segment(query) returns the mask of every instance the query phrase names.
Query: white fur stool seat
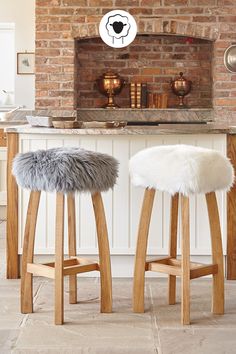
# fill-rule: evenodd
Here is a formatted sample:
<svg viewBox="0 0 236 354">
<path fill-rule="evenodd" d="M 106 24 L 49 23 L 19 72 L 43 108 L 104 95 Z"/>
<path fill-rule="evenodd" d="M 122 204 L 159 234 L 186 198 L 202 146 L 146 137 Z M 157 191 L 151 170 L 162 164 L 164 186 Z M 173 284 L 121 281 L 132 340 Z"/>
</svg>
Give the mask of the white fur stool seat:
<svg viewBox="0 0 236 354">
<path fill-rule="evenodd" d="M 234 172 L 230 161 L 219 152 L 203 148 L 186 145 L 172 145 L 170 146 L 158 146 L 149 148 L 139 152 L 130 159 L 130 173 L 133 184 L 144 187 L 145 191 L 139 225 L 135 262 L 133 293 L 133 311 L 138 312 L 144 312 L 144 288 L 146 271 L 154 271 L 168 274 L 169 285 L 168 290 L 168 301 L 170 305 L 176 304 L 176 276 L 181 276 L 181 324 L 190 324 L 190 280 L 207 275 L 213 274 L 212 311 L 216 314 L 224 314 L 224 277 L 223 256 L 220 221 L 215 190 L 228 190 L 234 182 Z M 202 264 L 190 261 L 190 194 L 204 193 L 206 201 L 210 227 L 212 254 L 212 264 Z M 168 192 L 171 194 L 169 256 L 161 258 L 146 260 L 149 229 L 156 190 Z M 181 204 L 181 259 L 177 259 L 177 237 L 179 204 Z"/>
<path fill-rule="evenodd" d="M 159 146 L 153 147 L 140 151 L 130 159 L 130 171 L 132 183 L 137 186 L 152 188 L 168 192 L 173 195 L 178 192 L 186 195 L 198 193 L 207 193 L 212 191 L 229 189 L 233 182 L 234 175 L 233 168 L 229 160 L 220 153 L 216 151 L 204 148 L 187 145 L 171 145 L 169 146 Z"/>
</svg>

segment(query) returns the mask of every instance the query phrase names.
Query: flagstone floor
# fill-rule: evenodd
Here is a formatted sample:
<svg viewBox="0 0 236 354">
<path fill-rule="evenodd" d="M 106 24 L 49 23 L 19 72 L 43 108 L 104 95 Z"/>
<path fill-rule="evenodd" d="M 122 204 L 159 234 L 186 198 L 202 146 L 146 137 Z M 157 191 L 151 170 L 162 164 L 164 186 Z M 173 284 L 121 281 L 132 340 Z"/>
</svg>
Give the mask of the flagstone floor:
<svg viewBox="0 0 236 354">
<path fill-rule="evenodd" d="M 148 278 L 146 282 L 146 312 L 142 314 L 133 314 L 131 308 L 132 279 L 113 279 L 113 314 L 99 314 L 99 278 L 80 278 L 78 282 L 78 303 L 74 305 L 68 304 L 68 285 L 65 281 L 66 288 L 65 303 L 65 325 L 56 327 L 53 323 L 53 281 L 37 278 L 34 282 L 34 314 L 22 315 L 19 310 L 19 280 L 5 280 L 5 223 L 0 223 L 0 353 L 35 354 L 111 354 L 115 353 L 126 354 L 149 354 L 153 353 L 164 354 L 232 354 L 236 352 L 236 281 L 226 281 L 226 314 L 222 316 L 212 315 L 210 311 L 211 305 L 211 279 L 194 280 L 191 284 L 191 326 L 180 326 L 180 290 L 178 281 L 178 290 L 177 305 L 167 306 L 167 280 L 163 278 L 159 279 Z"/>
</svg>

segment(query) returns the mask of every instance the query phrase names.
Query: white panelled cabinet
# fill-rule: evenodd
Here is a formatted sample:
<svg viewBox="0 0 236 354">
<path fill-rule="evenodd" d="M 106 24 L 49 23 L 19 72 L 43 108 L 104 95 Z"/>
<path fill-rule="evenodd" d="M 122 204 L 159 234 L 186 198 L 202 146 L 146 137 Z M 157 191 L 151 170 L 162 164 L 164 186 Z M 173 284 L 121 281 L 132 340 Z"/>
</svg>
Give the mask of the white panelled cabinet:
<svg viewBox="0 0 236 354">
<path fill-rule="evenodd" d="M 128 166 L 129 158 L 138 151 L 147 147 L 158 145 L 177 144 L 182 143 L 211 148 L 221 152 L 226 156 L 226 135 L 222 134 L 189 135 L 158 135 L 154 136 L 146 135 L 135 136 L 107 135 L 90 135 L 85 136 L 79 135 L 50 135 L 20 134 L 20 152 L 64 146 L 76 146 L 109 154 L 118 159 L 119 163 L 119 177 L 113 190 L 103 194 L 109 234 L 111 255 L 134 255 L 138 223 L 144 189 L 131 186 L 129 177 Z M 152 217 L 148 249 L 148 255 L 164 255 L 168 253 L 169 224 L 169 208 L 170 198 L 168 194 L 157 192 Z M 78 194 L 76 199 L 77 215 L 77 254 L 97 254 L 97 249 L 94 218 L 92 211 L 92 202 L 89 194 Z M 204 196 L 191 197 L 191 255 L 211 255 L 208 219 Z M 35 254 L 54 254 L 54 248 L 55 195 L 43 193 L 39 213 L 35 249 Z M 29 191 L 19 190 L 19 253 L 22 253 L 23 232 L 29 195 Z M 226 252 L 226 194 L 221 192 L 217 194 L 223 238 L 224 255 Z M 65 231 L 67 235 L 67 229 L 65 224 Z"/>
</svg>

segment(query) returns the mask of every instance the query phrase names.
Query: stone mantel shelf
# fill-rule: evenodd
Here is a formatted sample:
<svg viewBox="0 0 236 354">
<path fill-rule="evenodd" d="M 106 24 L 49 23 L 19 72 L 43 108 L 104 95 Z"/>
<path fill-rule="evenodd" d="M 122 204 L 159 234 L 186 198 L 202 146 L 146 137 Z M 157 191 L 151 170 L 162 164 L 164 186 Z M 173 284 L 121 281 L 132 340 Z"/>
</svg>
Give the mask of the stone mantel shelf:
<svg viewBox="0 0 236 354">
<path fill-rule="evenodd" d="M 214 120 L 214 110 L 211 108 L 185 108 L 181 109 L 177 108 L 157 109 L 145 108 L 141 109 L 121 108 L 114 109 L 94 108 L 77 108 L 77 119 L 80 121 L 104 121 L 123 120 L 131 122 L 132 121 L 143 121 L 174 122 L 208 122 Z"/>
</svg>

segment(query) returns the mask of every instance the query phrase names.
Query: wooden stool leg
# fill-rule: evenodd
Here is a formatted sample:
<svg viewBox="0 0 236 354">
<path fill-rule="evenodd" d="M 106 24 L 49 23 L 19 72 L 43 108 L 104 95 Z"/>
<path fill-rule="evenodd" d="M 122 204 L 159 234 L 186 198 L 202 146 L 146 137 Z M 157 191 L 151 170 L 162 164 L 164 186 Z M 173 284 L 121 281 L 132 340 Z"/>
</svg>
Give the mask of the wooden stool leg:
<svg viewBox="0 0 236 354">
<path fill-rule="evenodd" d="M 146 189 L 145 191 L 140 220 L 139 227 L 137 243 L 135 260 L 135 264 L 133 286 L 133 311 L 140 313 L 144 312 L 144 294 L 145 276 L 146 258 L 148 235 L 150 222 L 154 199 L 155 193 L 155 189 Z"/>
<path fill-rule="evenodd" d="M 181 195 L 181 201 L 182 223 L 182 260 L 181 264 L 182 270 L 182 287 L 181 285 L 182 290 L 181 313 L 181 320 L 182 324 L 186 325 L 190 323 L 190 238 L 189 215 L 189 198 Z"/>
<path fill-rule="evenodd" d="M 224 275 L 223 256 L 222 243 L 220 223 L 219 216 L 217 201 L 215 193 L 211 191 L 211 193 L 206 194 L 206 199 L 208 211 L 210 227 L 211 235 L 212 253 L 212 257 L 213 263 L 218 265 L 218 273 L 213 275 L 213 282 L 212 305 L 212 312 L 215 314 L 224 314 Z"/>
<path fill-rule="evenodd" d="M 33 313 L 33 283 L 32 274 L 27 272 L 27 263 L 33 263 L 34 250 L 35 234 L 38 210 L 41 192 L 37 191 L 32 191 L 30 195 L 28 206 L 26 222 L 25 229 L 23 249 L 22 257 L 21 276 L 21 313 Z"/>
<path fill-rule="evenodd" d="M 97 192 L 92 195 L 92 199 L 95 217 L 96 223 L 99 254 L 100 282 L 101 280 L 101 313 L 108 313 L 112 312 L 112 285 L 111 270 L 110 255 L 108 235 L 105 214 L 101 193 Z"/>
<path fill-rule="evenodd" d="M 58 325 L 63 324 L 64 318 L 64 281 L 63 270 L 64 248 L 64 195 L 61 193 L 57 193 L 56 202 L 56 223 L 55 246 L 55 324 Z"/>
<path fill-rule="evenodd" d="M 178 217 L 178 210 L 179 194 L 175 194 L 171 199 L 171 205 L 170 226 L 170 235 L 169 252 L 169 256 L 176 258 L 177 252 L 177 237 Z M 168 292 L 169 290 L 168 297 L 168 301 L 170 305 L 172 305 L 176 303 L 176 276 L 172 275 L 168 275 Z"/>
<path fill-rule="evenodd" d="M 68 241 L 69 257 L 77 256 L 76 255 L 76 234 L 75 203 L 75 199 L 73 194 L 69 194 L 67 197 L 68 215 Z M 77 303 L 77 276 L 75 275 L 70 275 L 69 278 L 69 300 L 70 304 L 74 304 Z"/>
</svg>

